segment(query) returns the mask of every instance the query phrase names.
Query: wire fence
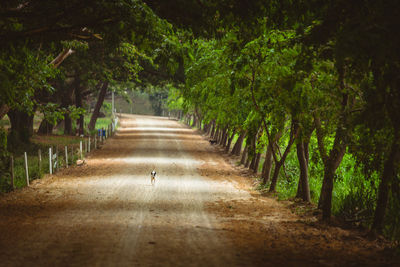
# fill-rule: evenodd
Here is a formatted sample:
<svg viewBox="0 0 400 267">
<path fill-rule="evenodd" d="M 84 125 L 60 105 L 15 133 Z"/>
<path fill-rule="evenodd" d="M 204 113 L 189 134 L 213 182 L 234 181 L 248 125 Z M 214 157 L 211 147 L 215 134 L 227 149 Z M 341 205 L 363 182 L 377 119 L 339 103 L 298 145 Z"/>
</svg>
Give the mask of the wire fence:
<svg viewBox="0 0 400 267">
<path fill-rule="evenodd" d="M 107 128 L 98 129 L 94 135 L 82 136 L 78 144 L 60 145 L 54 145 L 39 149 L 35 152 L 30 151 L 30 153 L 25 152 L 21 155 L 11 155 L 9 159 L 9 166 L 8 171 L 3 175 L 3 179 L 0 179 L 0 192 L 7 192 L 24 187 L 29 186 L 31 181 L 42 178 L 46 174 L 52 175 L 65 168 L 83 164 L 87 155 L 95 150 L 101 148 L 107 138 L 114 136 L 118 121 L 118 117 L 114 122 L 109 124 Z"/>
</svg>

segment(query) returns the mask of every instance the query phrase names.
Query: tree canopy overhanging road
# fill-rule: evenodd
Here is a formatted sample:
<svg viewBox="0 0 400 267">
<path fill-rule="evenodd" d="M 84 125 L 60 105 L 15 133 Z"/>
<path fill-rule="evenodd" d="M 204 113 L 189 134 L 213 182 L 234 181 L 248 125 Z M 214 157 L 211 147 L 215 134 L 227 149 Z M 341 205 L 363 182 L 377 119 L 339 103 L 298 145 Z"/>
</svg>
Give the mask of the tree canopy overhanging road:
<svg viewBox="0 0 400 267">
<path fill-rule="evenodd" d="M 11 192 L 11 156 L 20 157 L 25 150 L 37 157 L 36 145 L 31 143 L 34 136 L 93 136 L 99 118 L 104 110 L 111 110 L 107 101 L 112 93 L 131 102 L 130 91 L 140 92 L 147 95 L 155 115 L 171 115 L 202 131 L 214 143 L 218 145 L 240 165 L 254 173 L 259 192 L 283 199 L 296 199 L 315 209 L 319 221 L 327 225 L 339 222 L 343 226 L 362 229 L 370 239 L 390 242 L 394 251 L 399 249 L 400 231 L 400 115 L 400 30 L 397 25 L 400 12 L 400 1 L 288 0 L 249 1 L 235 0 L 216 1 L 206 0 L 128 0 L 106 1 L 83 0 L 56 1 L 44 0 L 40 1 L 4 0 L 0 8 L 0 153 L 1 192 Z M 149 141 L 162 133 L 149 130 Z M 146 165 L 137 159 L 130 164 Z M 115 120 L 115 109 L 110 112 Z M 37 179 L 43 175 L 39 169 Z"/>
</svg>

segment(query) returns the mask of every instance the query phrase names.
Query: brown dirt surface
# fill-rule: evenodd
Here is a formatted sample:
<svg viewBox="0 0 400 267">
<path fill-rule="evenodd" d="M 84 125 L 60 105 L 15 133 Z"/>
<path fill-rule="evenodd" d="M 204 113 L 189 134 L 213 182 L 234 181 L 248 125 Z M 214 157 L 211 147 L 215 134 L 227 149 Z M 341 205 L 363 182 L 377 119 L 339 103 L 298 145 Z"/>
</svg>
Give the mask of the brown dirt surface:
<svg viewBox="0 0 400 267">
<path fill-rule="evenodd" d="M 202 175 L 219 182 L 223 181 L 234 185 L 237 189 L 248 191 L 248 196 L 239 198 L 235 196 L 221 197 L 218 201 L 208 203 L 207 210 L 217 215 L 219 227 L 225 230 L 225 234 L 233 243 L 243 261 L 255 266 L 400 266 L 400 258 L 392 247 L 391 243 L 380 237 L 376 240 L 369 240 L 366 230 L 345 229 L 345 225 L 338 226 L 339 222 L 334 220 L 329 226 L 321 221 L 321 215 L 314 205 L 302 202 L 286 201 L 277 201 L 273 195 L 263 194 L 255 189 L 259 183 L 254 174 L 247 169 L 236 165 L 240 158 L 229 155 L 222 148 L 203 145 L 196 152 L 196 157 L 205 162 L 197 169 Z"/>
<path fill-rule="evenodd" d="M 34 181 L 30 187 L 0 196 L 0 266 L 274 266 L 278 265 L 287 266 L 396 265 L 399 261 L 389 257 L 386 248 L 389 244 L 384 241 L 368 241 L 360 233 L 322 224 L 311 214 L 296 215 L 295 210 L 306 207 L 288 202 L 278 202 L 272 197 L 263 196 L 253 189 L 253 180 L 243 174 L 243 170 L 231 164 L 229 160 L 197 133 L 175 121 L 159 117 L 122 115 L 121 126 L 116 136 L 107 140 L 106 144 L 86 158 L 85 164 L 62 170 L 55 175 Z M 155 185 L 150 184 L 150 172 L 154 169 L 158 172 Z"/>
</svg>

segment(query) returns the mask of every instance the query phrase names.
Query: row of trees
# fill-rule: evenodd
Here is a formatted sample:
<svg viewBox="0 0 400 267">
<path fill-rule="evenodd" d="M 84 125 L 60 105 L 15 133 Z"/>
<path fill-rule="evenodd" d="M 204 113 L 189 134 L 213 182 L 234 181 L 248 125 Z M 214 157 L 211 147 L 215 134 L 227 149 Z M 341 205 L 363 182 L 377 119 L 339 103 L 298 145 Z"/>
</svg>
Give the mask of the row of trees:
<svg viewBox="0 0 400 267">
<path fill-rule="evenodd" d="M 4 158 L 11 146 L 28 141 L 33 132 L 33 116 L 37 110 L 45 115 L 38 132 L 49 133 L 56 124 L 63 122 L 65 134 L 72 134 L 72 120 L 77 119 L 79 135 L 84 131 L 83 110 L 86 99 L 98 98 L 88 129 L 93 128 L 104 97 L 111 89 L 122 92 L 128 87 L 152 83 L 154 99 L 164 99 L 165 88 L 159 91 L 153 89 L 168 82 L 171 108 L 179 108 L 193 115 L 196 125 L 203 127 L 228 148 L 236 140 L 232 153 L 239 154 L 244 143 L 242 162 L 257 171 L 262 152 L 265 158 L 262 171 L 263 183 L 275 192 L 282 171 L 295 148 L 299 163 L 299 179 L 297 195 L 309 202 L 311 198 L 308 176 L 310 145 L 315 140 L 323 170 L 323 180 L 318 202 L 326 221 L 331 217 L 332 197 L 337 170 L 346 155 L 351 155 L 362 170 L 366 181 L 379 180 L 372 229 L 379 232 L 383 229 L 388 202 L 392 208 L 399 200 L 400 128 L 400 56 L 399 52 L 400 36 L 397 24 L 400 10 L 399 1 L 375 1 L 257 0 L 253 1 L 229 0 L 215 2 L 210 0 L 154 0 L 24 1 L 4 0 L 0 8 L 0 119 L 7 114 L 11 122 L 11 130 L 8 136 L 0 130 L 0 156 Z"/>
<path fill-rule="evenodd" d="M 89 100 L 97 97 L 97 103 L 88 126 L 89 130 L 93 129 L 105 96 L 113 90 L 123 94 L 129 83 L 141 84 L 162 75 L 169 77 L 168 66 L 159 72 L 157 64 L 161 65 L 168 52 L 168 36 L 175 34 L 171 25 L 154 14 L 152 10 L 141 1 L 122 1 L 43 1 L 39 2 L 5 1 L 0 8 L 0 37 L 1 41 L 0 64 L 0 120 L 7 114 L 11 123 L 11 129 L 8 140 L 9 146 L 30 142 L 29 138 L 33 133 L 33 117 L 36 111 L 43 113 L 44 117 L 39 129 L 42 134 L 51 133 L 55 125 L 62 122 L 65 134 L 76 134 L 72 130 L 72 121 L 77 119 L 78 133 L 84 134 L 84 108 Z"/>
<path fill-rule="evenodd" d="M 194 119 L 193 123 L 204 130 L 229 150 L 233 139 L 238 138 L 230 153 L 238 155 L 245 140 L 242 163 L 254 170 L 258 171 L 261 154 L 265 153 L 265 160 L 262 167 L 262 183 L 269 186 L 269 191 L 276 192 L 276 185 L 289 154 L 295 147 L 298 160 L 299 174 L 297 196 L 310 202 L 310 191 L 308 173 L 310 140 L 315 138 L 323 171 L 322 185 L 317 206 L 322 209 L 324 220 L 330 220 L 336 172 L 345 155 L 352 155 L 367 182 L 379 179 L 371 230 L 382 233 L 388 202 L 392 208 L 398 205 L 400 194 L 399 188 L 400 142 L 400 55 L 396 47 L 400 46 L 399 29 L 394 26 L 400 10 L 399 2 L 393 1 L 360 1 L 356 2 L 340 1 L 326 1 L 322 3 L 311 1 L 270 1 L 270 9 L 263 9 L 264 17 L 247 20 L 234 20 L 236 13 L 220 18 L 230 24 L 215 38 L 198 38 L 191 42 L 185 58 L 185 85 L 170 91 L 170 108 L 180 107 Z"/>
</svg>

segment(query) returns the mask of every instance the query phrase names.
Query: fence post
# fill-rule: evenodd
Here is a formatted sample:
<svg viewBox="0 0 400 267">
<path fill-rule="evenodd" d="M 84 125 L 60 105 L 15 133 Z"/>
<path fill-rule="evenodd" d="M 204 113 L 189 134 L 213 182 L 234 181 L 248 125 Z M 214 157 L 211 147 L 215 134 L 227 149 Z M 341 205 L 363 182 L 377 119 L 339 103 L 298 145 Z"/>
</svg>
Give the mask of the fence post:
<svg viewBox="0 0 400 267">
<path fill-rule="evenodd" d="M 56 146 L 55 159 L 55 167 L 54 169 L 56 169 L 53 171 L 57 171 L 59 168 L 58 152 L 58 146 Z"/>
<path fill-rule="evenodd" d="M 25 169 L 26 177 L 26 181 L 28 187 L 29 185 L 29 176 L 28 165 L 27 154 L 25 151 L 24 153 Z"/>
<path fill-rule="evenodd" d="M 89 135 L 88 140 L 88 153 L 90 153 L 91 139 Z"/>
<path fill-rule="evenodd" d="M 81 160 L 83 160 L 83 156 L 82 147 L 82 141 L 80 141 L 80 156 Z"/>
<path fill-rule="evenodd" d="M 38 154 L 39 162 L 38 160 L 39 175 L 41 175 L 41 170 L 42 162 L 41 149 L 38 150 Z"/>
<path fill-rule="evenodd" d="M 49 171 L 50 175 L 53 174 L 52 169 L 52 149 L 50 146 L 49 151 Z"/>
<path fill-rule="evenodd" d="M 66 145 L 64 151 L 65 149 L 65 160 L 66 168 L 68 168 L 68 148 Z"/>
<path fill-rule="evenodd" d="M 11 184 L 13 191 L 15 188 L 15 183 L 14 168 L 14 158 L 12 154 L 11 157 L 11 162 L 10 160 L 11 167 L 10 165 L 11 169 Z"/>
<path fill-rule="evenodd" d="M 97 149 L 97 135 L 95 135 L 94 138 L 94 148 Z"/>
<path fill-rule="evenodd" d="M 74 154 L 73 150 L 74 152 L 74 148 L 72 145 L 71 150 L 71 162 L 70 160 L 71 164 L 70 164 L 72 167 L 74 158 Z"/>
</svg>

